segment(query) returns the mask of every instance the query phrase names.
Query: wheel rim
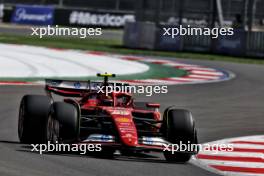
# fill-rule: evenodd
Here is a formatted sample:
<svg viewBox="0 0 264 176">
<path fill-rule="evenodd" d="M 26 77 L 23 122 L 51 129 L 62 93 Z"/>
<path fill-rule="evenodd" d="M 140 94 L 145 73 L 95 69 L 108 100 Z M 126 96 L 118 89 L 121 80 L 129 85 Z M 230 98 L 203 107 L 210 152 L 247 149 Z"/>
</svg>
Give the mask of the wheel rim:
<svg viewBox="0 0 264 176">
<path fill-rule="evenodd" d="M 49 115 L 47 123 L 47 129 L 46 133 L 47 137 L 47 142 L 49 141 L 53 143 L 60 142 L 59 139 L 59 123 L 58 121 L 53 119 L 51 115 Z"/>
</svg>

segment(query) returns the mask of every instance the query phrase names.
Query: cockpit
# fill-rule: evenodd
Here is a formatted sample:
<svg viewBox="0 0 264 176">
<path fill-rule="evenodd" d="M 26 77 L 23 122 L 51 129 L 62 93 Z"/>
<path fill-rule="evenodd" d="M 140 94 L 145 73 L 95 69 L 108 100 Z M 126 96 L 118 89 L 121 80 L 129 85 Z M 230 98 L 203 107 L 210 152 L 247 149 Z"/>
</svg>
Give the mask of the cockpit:
<svg viewBox="0 0 264 176">
<path fill-rule="evenodd" d="M 123 107 L 132 107 L 133 103 L 133 99 L 131 95 L 126 93 L 119 93 L 113 92 L 106 95 L 107 94 L 91 93 L 89 94 L 80 100 L 81 104 L 87 107 L 92 106 L 104 106 Z"/>
</svg>

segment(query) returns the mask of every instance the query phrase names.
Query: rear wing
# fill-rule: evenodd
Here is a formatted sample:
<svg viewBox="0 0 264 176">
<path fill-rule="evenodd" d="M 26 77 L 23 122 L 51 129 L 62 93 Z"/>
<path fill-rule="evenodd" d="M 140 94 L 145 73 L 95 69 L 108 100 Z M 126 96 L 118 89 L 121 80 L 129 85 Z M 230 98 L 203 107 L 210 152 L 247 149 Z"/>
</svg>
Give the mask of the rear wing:
<svg viewBox="0 0 264 176">
<path fill-rule="evenodd" d="M 46 81 L 45 79 L 45 89 L 47 92 L 48 93 L 54 93 L 62 96 L 75 97 L 80 97 L 85 93 L 91 92 L 93 88 L 89 87 L 91 86 L 90 81 L 80 81 L 62 80 L 51 80 L 47 79 Z"/>
<path fill-rule="evenodd" d="M 63 96 L 72 97 L 82 97 L 84 94 L 93 92 L 97 92 L 101 90 L 102 86 L 106 86 L 104 82 L 94 81 L 89 81 L 91 80 L 85 81 L 81 81 L 61 80 L 56 80 L 46 79 L 45 82 L 45 89 L 47 92 L 48 93 L 52 93 Z M 113 82 L 109 82 L 108 81 L 107 86 L 114 87 L 128 86 L 128 84 L 118 83 Z"/>
</svg>

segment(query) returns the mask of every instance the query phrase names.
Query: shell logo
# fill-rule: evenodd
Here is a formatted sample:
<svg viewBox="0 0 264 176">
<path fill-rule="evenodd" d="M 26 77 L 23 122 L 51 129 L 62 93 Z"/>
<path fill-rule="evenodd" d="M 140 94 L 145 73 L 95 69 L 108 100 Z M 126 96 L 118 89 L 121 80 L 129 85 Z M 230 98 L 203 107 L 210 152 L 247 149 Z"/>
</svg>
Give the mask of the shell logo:
<svg viewBox="0 0 264 176">
<path fill-rule="evenodd" d="M 120 118 L 116 118 L 115 120 L 120 123 L 128 123 L 132 121 L 128 118 L 122 118 L 124 117 Z"/>
</svg>

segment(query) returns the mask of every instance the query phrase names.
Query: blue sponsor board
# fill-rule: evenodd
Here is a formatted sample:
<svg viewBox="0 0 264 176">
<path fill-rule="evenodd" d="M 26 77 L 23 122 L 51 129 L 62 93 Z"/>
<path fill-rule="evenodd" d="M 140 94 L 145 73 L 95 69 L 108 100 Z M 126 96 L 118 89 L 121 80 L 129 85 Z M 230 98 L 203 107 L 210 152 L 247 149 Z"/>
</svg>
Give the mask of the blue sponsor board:
<svg viewBox="0 0 264 176">
<path fill-rule="evenodd" d="M 178 26 L 163 25 L 159 25 L 158 28 L 156 35 L 156 46 L 155 44 L 156 49 L 160 50 L 177 51 L 181 51 L 183 48 L 183 37 L 179 35 L 174 36 L 174 38 L 173 39 L 171 35 L 164 35 L 164 28 L 173 28 L 177 27 L 178 29 Z"/>
<path fill-rule="evenodd" d="M 51 25 L 53 24 L 54 14 L 54 8 L 50 6 L 37 6 L 21 5 L 17 5 L 12 15 L 11 22 L 14 23 L 21 24 L 40 25 Z"/>
<path fill-rule="evenodd" d="M 124 45 L 128 47 L 138 48 L 140 45 L 140 24 L 142 23 L 136 22 L 128 22 L 127 24 L 126 22 L 125 29 L 125 34 L 127 35 L 124 35 Z"/>
</svg>

